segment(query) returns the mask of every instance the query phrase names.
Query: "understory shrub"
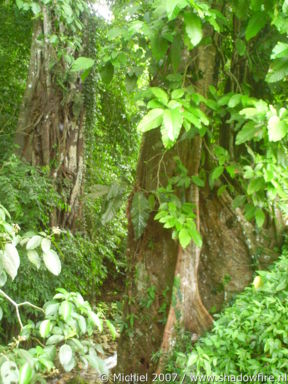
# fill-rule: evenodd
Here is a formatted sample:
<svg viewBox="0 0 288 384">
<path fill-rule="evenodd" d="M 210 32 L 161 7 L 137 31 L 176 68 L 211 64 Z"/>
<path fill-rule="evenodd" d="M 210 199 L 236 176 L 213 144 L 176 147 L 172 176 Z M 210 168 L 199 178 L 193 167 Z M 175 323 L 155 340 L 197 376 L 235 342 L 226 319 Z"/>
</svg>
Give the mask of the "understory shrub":
<svg viewBox="0 0 288 384">
<path fill-rule="evenodd" d="M 192 346 L 190 337 L 190 343 L 186 340 L 187 350 L 179 353 L 179 345 L 174 350 L 167 366 L 167 371 L 172 372 L 177 371 L 182 379 L 178 382 L 185 383 L 192 382 L 188 375 L 210 375 L 204 380 L 202 376 L 201 382 L 219 382 L 225 375 L 234 375 L 234 377 L 248 375 L 246 382 L 273 382 L 271 375 L 275 378 L 274 382 L 283 382 L 288 371 L 288 248 L 284 247 L 282 255 L 269 271 L 260 271 L 254 280 L 253 285 L 248 287 L 236 298 L 235 302 L 222 313 L 214 323 L 213 330 L 200 338 L 196 344 Z M 261 374 L 266 375 L 263 380 Z"/>
</svg>

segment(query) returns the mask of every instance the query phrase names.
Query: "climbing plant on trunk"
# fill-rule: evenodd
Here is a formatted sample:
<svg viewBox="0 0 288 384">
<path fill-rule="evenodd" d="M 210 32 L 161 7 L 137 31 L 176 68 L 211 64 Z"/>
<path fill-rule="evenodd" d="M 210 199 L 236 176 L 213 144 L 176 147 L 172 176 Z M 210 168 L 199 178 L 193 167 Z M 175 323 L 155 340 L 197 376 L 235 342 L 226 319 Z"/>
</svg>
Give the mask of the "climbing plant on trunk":
<svg viewBox="0 0 288 384">
<path fill-rule="evenodd" d="M 79 199 L 82 187 L 84 168 L 84 146 L 83 135 L 85 120 L 84 98 L 82 84 L 94 62 L 93 60 L 82 56 L 85 37 L 83 31 L 87 9 L 87 4 L 83 1 L 71 1 L 59 2 L 53 1 L 33 2 L 17 1 L 18 7 L 24 11 L 31 11 L 34 15 L 34 23 L 28 79 L 16 135 L 16 142 L 21 156 L 34 165 L 49 167 L 50 172 L 55 181 L 55 187 L 63 196 L 64 206 L 52 215 L 51 219 L 52 225 L 59 225 L 67 227 L 73 227 L 79 210 Z"/>
<path fill-rule="evenodd" d="M 270 62 L 270 54 L 274 46 L 274 59 L 279 60 L 278 32 L 284 33 L 280 26 L 272 38 L 273 25 L 282 25 L 287 14 L 279 14 L 283 3 L 265 4 L 256 1 L 247 6 L 244 2 L 212 3 L 180 1 L 156 1 L 149 5 L 138 3 L 138 19 L 133 18 L 129 28 L 122 35 L 124 40 L 143 48 L 149 42 L 145 57 L 149 58 L 150 86 L 144 95 L 148 111 L 140 122 L 138 128 L 144 134 L 138 163 L 135 187 L 128 201 L 128 239 L 127 256 L 128 262 L 127 287 L 124 308 L 124 325 L 119 344 L 118 372 L 133 373 L 150 373 L 163 370 L 163 358 L 158 354 L 169 351 L 174 342 L 177 328 L 191 332 L 193 342 L 212 324 L 212 313 L 249 283 L 255 268 L 262 268 L 278 256 L 273 248 L 281 238 L 281 226 L 272 225 L 279 213 L 280 219 L 285 210 L 287 178 L 279 177 L 285 166 L 282 162 L 288 128 L 287 109 L 269 105 L 273 97 L 273 90 L 267 83 L 280 80 L 285 76 L 274 61 L 264 83 Z M 262 51 L 263 59 L 256 71 L 255 66 Z"/>
</svg>

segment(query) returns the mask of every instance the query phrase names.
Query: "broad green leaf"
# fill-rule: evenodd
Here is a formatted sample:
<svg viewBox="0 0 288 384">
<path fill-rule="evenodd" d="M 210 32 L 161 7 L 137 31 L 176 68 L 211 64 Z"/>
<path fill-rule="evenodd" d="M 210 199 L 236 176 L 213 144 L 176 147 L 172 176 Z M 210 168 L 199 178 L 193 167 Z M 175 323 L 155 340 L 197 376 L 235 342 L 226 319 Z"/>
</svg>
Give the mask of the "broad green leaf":
<svg viewBox="0 0 288 384">
<path fill-rule="evenodd" d="M 70 362 L 68 364 L 64 365 L 63 366 L 63 367 L 65 371 L 65 372 L 69 372 L 75 367 L 76 363 L 75 359 L 73 357 Z"/>
<path fill-rule="evenodd" d="M 45 312 L 45 316 L 48 317 L 53 316 L 57 314 L 58 310 L 60 304 L 56 302 L 57 303 L 53 303 L 53 302 L 47 305 L 46 303 L 44 308 Z"/>
<path fill-rule="evenodd" d="M 114 73 L 114 67 L 110 60 L 100 69 L 100 73 L 102 80 L 105 84 L 109 84 L 112 80 Z"/>
<path fill-rule="evenodd" d="M 194 243 L 199 247 L 203 246 L 202 245 L 202 238 L 200 234 L 199 233 L 196 228 L 190 228 L 189 231 L 191 237 Z"/>
<path fill-rule="evenodd" d="M 19 374 L 19 384 L 29 384 L 31 381 L 33 373 L 32 369 L 29 363 L 27 361 L 25 364 L 21 366 Z"/>
<path fill-rule="evenodd" d="M 165 105 L 167 105 L 169 99 L 167 93 L 162 89 L 158 87 L 151 87 L 150 89 L 153 94 L 159 101 Z"/>
<path fill-rule="evenodd" d="M 19 382 L 19 372 L 16 364 L 14 363 L 16 362 L 11 361 L 7 360 L 9 361 L 5 361 L 1 366 L 0 373 L 1 373 L 1 377 L 3 384 L 14 384 Z"/>
<path fill-rule="evenodd" d="M 285 121 L 281 121 L 279 117 L 274 115 L 269 119 L 268 124 L 268 131 L 269 141 L 275 142 L 279 141 L 286 136 L 286 135 L 288 131 L 288 126 L 286 122 Z"/>
<path fill-rule="evenodd" d="M 161 36 L 159 36 L 158 31 L 157 32 L 151 40 L 151 46 L 152 54 L 155 60 L 159 61 L 160 60 L 164 57 L 167 51 L 169 45 L 168 41 Z"/>
<path fill-rule="evenodd" d="M 84 57 L 78 57 L 73 63 L 70 70 L 72 72 L 77 72 L 86 70 L 91 68 L 94 64 L 94 60 L 90 58 Z"/>
<path fill-rule="evenodd" d="M 87 326 L 86 321 L 84 317 L 80 315 L 78 315 L 77 318 L 77 322 L 80 330 L 82 334 L 85 334 L 87 330 Z"/>
<path fill-rule="evenodd" d="M 40 325 L 39 332 L 42 338 L 46 338 L 48 336 L 52 329 L 52 324 L 50 320 L 43 320 Z"/>
<path fill-rule="evenodd" d="M 59 357 L 60 363 L 64 366 L 69 364 L 73 358 L 73 353 L 72 349 L 69 345 L 65 344 L 61 346 L 59 350 Z"/>
<path fill-rule="evenodd" d="M 211 176 L 211 180 L 215 181 L 215 180 L 219 179 L 219 177 L 223 174 L 224 168 L 224 166 L 219 166 L 217 167 L 212 171 Z"/>
<path fill-rule="evenodd" d="M 182 247 L 182 248 L 186 248 L 188 244 L 189 244 L 191 240 L 191 236 L 188 230 L 184 228 L 180 230 L 179 235 L 179 241 Z"/>
<path fill-rule="evenodd" d="M 27 250 L 31 250 L 36 248 L 41 245 L 42 237 L 38 235 L 37 235 L 35 236 L 34 236 L 27 242 L 26 247 Z"/>
<path fill-rule="evenodd" d="M 233 108 L 239 104 L 240 104 L 242 96 L 241 94 L 234 94 L 230 99 L 228 103 L 228 106 L 229 108 Z"/>
<path fill-rule="evenodd" d="M 278 42 L 274 48 L 273 48 L 271 56 L 271 59 L 275 59 L 286 58 L 288 57 L 288 44 L 283 42 Z"/>
<path fill-rule="evenodd" d="M 73 304 L 68 301 L 63 301 L 61 304 L 59 309 L 59 313 L 62 317 L 64 321 L 69 321 L 69 320 L 71 317 L 73 306 L 71 305 Z"/>
<path fill-rule="evenodd" d="M 3 316 L 3 310 L 1 306 L 0 308 L 0 322 L 2 320 Z"/>
<path fill-rule="evenodd" d="M 150 209 L 149 203 L 147 199 L 143 193 L 142 192 L 138 192 L 134 194 L 132 203 L 131 212 L 131 218 L 133 226 L 134 234 L 135 239 L 138 240 L 142 235 L 143 234 L 147 224 L 151 210 Z"/>
<path fill-rule="evenodd" d="M 0 288 L 4 286 L 6 284 L 7 280 L 7 273 L 6 275 L 5 271 L 2 270 L 0 274 Z"/>
<path fill-rule="evenodd" d="M 236 145 L 239 145 L 254 138 L 257 133 L 261 130 L 262 130 L 262 127 L 258 127 L 254 122 L 250 121 L 244 125 L 238 133 L 236 137 Z"/>
<path fill-rule="evenodd" d="M 40 13 L 41 12 L 41 8 L 39 4 L 35 2 L 34 1 L 31 5 L 32 13 L 33 11 L 34 15 L 36 15 Z"/>
<path fill-rule="evenodd" d="M 96 325 L 100 332 L 104 331 L 103 330 L 103 323 L 102 321 L 96 313 L 92 311 L 89 311 L 88 315 L 90 320 L 91 320 L 95 327 Z"/>
<path fill-rule="evenodd" d="M 62 335 L 53 335 L 49 337 L 46 342 L 46 345 L 54 345 L 58 344 L 64 340 L 66 338 Z"/>
<path fill-rule="evenodd" d="M 183 122 L 183 115 L 180 110 L 180 108 L 176 108 L 174 109 L 168 109 L 164 111 L 163 119 L 163 123 L 161 127 L 162 140 L 165 147 L 170 147 L 172 143 L 173 144 L 174 144 L 178 137 L 180 133 Z"/>
<path fill-rule="evenodd" d="M 183 89 L 179 88 L 181 89 L 176 89 L 172 91 L 171 95 L 171 99 L 178 99 L 183 97 L 184 93 L 184 89 Z"/>
<path fill-rule="evenodd" d="M 138 125 L 137 129 L 141 132 L 146 132 L 150 130 L 154 129 L 158 127 L 162 124 L 163 118 L 163 109 L 157 108 L 153 109 L 146 114 L 142 119 Z"/>
<path fill-rule="evenodd" d="M 199 187 L 204 187 L 205 185 L 205 181 L 198 176 L 196 175 L 195 175 L 191 177 L 192 182 Z"/>
<path fill-rule="evenodd" d="M 264 27 L 267 21 L 267 18 L 265 13 L 263 12 L 258 12 L 250 19 L 246 28 L 245 35 L 246 40 L 248 41 L 252 38 L 257 35 L 260 30 Z"/>
<path fill-rule="evenodd" d="M 16 276 L 20 265 L 20 260 L 18 252 L 16 248 L 13 244 L 9 243 L 5 245 L 4 251 L 2 255 L 2 259 L 3 267 L 8 275 L 10 276 L 13 281 Z"/>
<path fill-rule="evenodd" d="M 266 81 L 269 83 L 277 82 L 288 76 L 288 58 L 286 57 L 282 59 L 278 59 L 273 62 L 270 68 L 266 77 Z"/>
<path fill-rule="evenodd" d="M 27 256 L 30 262 L 35 265 L 37 269 L 39 269 L 41 265 L 41 261 L 39 256 L 36 250 L 30 250 L 28 251 L 27 252 Z"/>
<path fill-rule="evenodd" d="M 237 39 L 235 44 L 236 48 L 237 51 L 240 56 L 243 56 L 246 52 L 246 45 L 244 41 L 240 39 Z"/>
<path fill-rule="evenodd" d="M 165 4 L 168 20 L 172 20 L 176 18 L 180 11 L 184 8 L 189 4 L 187 0 L 168 0 L 170 1 L 164 0 L 163 3 Z"/>
<path fill-rule="evenodd" d="M 257 226 L 260 228 L 263 226 L 265 219 L 265 215 L 263 211 L 261 210 L 263 209 L 257 208 L 255 212 L 255 217 Z"/>
<path fill-rule="evenodd" d="M 185 29 L 189 38 L 190 38 L 192 44 L 195 46 L 201 41 L 203 36 L 201 19 L 195 14 L 191 12 L 192 13 L 185 13 L 184 18 Z"/>
<path fill-rule="evenodd" d="M 51 240 L 46 238 L 43 238 L 41 242 L 41 246 L 42 250 L 44 253 L 49 251 L 51 247 Z"/>
<path fill-rule="evenodd" d="M 257 192 L 265 187 L 264 179 L 261 177 L 253 179 L 249 182 L 249 184 L 247 190 L 248 195 L 250 195 L 256 192 Z"/>
<path fill-rule="evenodd" d="M 51 273 L 57 276 L 60 274 L 61 270 L 61 263 L 58 254 L 54 251 L 50 249 L 47 253 L 43 253 L 43 260 L 46 267 Z"/>
</svg>

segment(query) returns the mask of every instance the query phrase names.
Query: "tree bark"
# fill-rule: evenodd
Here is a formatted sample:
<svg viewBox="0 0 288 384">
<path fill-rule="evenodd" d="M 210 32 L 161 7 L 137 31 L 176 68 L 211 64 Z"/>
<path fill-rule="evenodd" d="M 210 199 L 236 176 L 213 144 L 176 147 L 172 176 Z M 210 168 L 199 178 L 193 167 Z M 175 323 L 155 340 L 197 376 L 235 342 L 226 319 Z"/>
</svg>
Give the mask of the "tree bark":
<svg viewBox="0 0 288 384">
<path fill-rule="evenodd" d="M 200 169 L 201 158 L 204 150 L 200 136 L 180 141 L 173 149 L 165 152 L 162 145 L 159 130 L 155 130 L 144 134 L 138 165 L 135 191 L 132 193 L 128 207 L 129 235 L 127 254 L 129 269 L 127 275 L 127 295 L 124 308 L 124 328 L 119 341 L 117 371 L 125 374 L 136 373 L 149 375 L 149 382 L 152 382 L 151 373 L 162 370 L 164 361 L 162 356 L 159 361 L 159 351 L 165 354 L 174 345 L 176 335 L 175 328 L 178 322 L 185 330 L 191 331 L 191 342 L 195 341 L 200 335 L 212 325 L 212 318 L 208 310 L 219 310 L 222 304 L 234 294 L 243 290 L 251 280 L 253 271 L 253 260 L 256 250 L 256 242 L 264 239 L 257 239 L 250 224 L 246 223 L 241 213 L 232 209 L 232 200 L 226 193 L 220 197 L 207 186 L 200 191 L 197 186 L 191 185 L 185 199 L 195 205 L 196 221 L 197 227 L 203 238 L 202 250 L 191 242 L 185 250 L 172 240 L 171 233 L 154 220 L 154 213 L 150 218 L 144 234 L 138 241 L 134 240 L 133 229 L 129 214 L 133 194 L 136 190 L 155 191 L 159 185 L 166 185 L 168 178 L 174 175 L 175 165 L 173 158 L 177 154 L 188 171 L 190 176 L 197 175 Z M 197 67 L 202 76 L 196 85 L 197 91 L 206 97 L 209 85 L 213 84 L 215 59 L 215 52 L 212 46 L 198 48 L 197 57 Z M 146 301 L 152 285 L 154 289 L 154 299 L 152 303 Z M 204 167 L 208 164 L 206 160 Z"/>
<path fill-rule="evenodd" d="M 83 103 L 83 98 L 79 78 L 76 76 L 63 82 L 61 87 L 59 80 L 68 76 L 67 64 L 63 60 L 57 61 L 56 52 L 49 42 L 50 35 L 55 27 L 51 21 L 51 15 L 44 5 L 43 10 L 43 19 L 35 21 L 31 51 L 30 64 L 27 85 L 19 118 L 15 141 L 19 148 L 19 155 L 33 165 L 44 166 L 48 167 L 55 183 L 55 187 L 64 200 L 65 208 L 53 213 L 51 217 L 51 225 L 57 225 L 72 228 L 75 224 L 75 220 L 79 211 L 79 198 L 81 194 L 84 167 L 83 154 L 83 134 L 85 113 Z"/>
</svg>

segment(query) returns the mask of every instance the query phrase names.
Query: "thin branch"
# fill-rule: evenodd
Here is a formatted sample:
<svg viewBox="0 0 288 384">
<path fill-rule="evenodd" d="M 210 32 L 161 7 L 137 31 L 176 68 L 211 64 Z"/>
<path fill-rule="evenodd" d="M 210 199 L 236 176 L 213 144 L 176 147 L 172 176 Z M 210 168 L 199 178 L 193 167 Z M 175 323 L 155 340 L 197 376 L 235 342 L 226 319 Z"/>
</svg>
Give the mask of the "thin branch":
<svg viewBox="0 0 288 384">
<path fill-rule="evenodd" d="M 44 313 L 44 310 L 41 308 L 27 301 L 17 304 L 19 303 L 17 303 L 1 289 L 0 290 L 0 295 L 1 295 L 15 307 L 16 315 L 20 326 L 22 331 L 23 327 L 23 325 L 20 314 L 19 309 L 19 307 L 26 305 L 31 307 Z"/>
</svg>

